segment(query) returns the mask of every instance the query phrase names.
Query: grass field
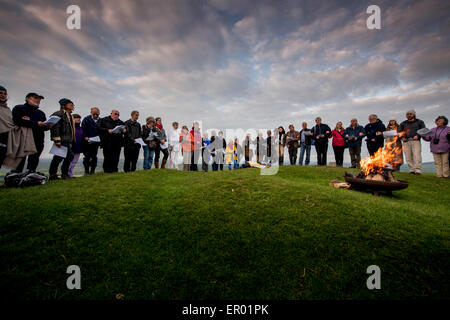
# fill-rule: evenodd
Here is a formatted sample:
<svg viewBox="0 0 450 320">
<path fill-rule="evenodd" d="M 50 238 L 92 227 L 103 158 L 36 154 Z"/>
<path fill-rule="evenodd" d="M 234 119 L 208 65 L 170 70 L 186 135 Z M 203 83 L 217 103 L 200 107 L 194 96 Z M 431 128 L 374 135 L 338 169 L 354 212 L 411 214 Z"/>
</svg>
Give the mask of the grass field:
<svg viewBox="0 0 450 320">
<path fill-rule="evenodd" d="M 450 180 L 438 179 L 433 175 L 412 176 L 406 173 L 396 173 L 397 178 L 410 181 L 409 188 L 389 196 L 375 197 L 368 193 L 337 189 L 328 186 L 329 181 L 343 176 L 345 168 L 282 167 L 276 176 L 261 176 L 258 169 L 203 173 L 153 170 L 109 175 L 102 174 L 63 181 L 54 181 L 42 186 L 25 189 L 0 189 L 1 267 L 0 285 L 3 294 L 10 298 L 45 299 L 114 299 L 119 292 L 126 299 L 372 299 L 449 298 L 450 240 Z M 81 290 L 67 290 L 66 285 L 66 268 L 73 263 L 81 268 Z M 368 290 L 366 286 L 366 267 L 377 264 L 381 269 L 381 290 Z"/>
</svg>

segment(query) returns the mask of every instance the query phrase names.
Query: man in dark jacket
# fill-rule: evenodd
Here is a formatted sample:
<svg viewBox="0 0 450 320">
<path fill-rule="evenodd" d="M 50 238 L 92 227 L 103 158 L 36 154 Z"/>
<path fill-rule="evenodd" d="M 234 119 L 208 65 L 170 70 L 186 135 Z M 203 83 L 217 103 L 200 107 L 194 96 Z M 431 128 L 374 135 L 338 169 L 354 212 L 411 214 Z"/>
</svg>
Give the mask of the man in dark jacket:
<svg viewBox="0 0 450 320">
<path fill-rule="evenodd" d="M 100 114 L 100 110 L 96 107 L 92 107 L 90 115 L 84 118 L 81 125 L 83 133 L 83 152 L 84 156 L 83 163 L 85 170 L 85 174 L 94 174 L 97 164 L 97 159 L 98 149 L 100 145 L 100 142 L 89 141 L 90 139 L 99 136 L 98 131 L 97 124 Z"/>
<path fill-rule="evenodd" d="M 383 132 L 386 131 L 386 127 L 382 122 L 374 113 L 369 116 L 369 123 L 365 127 L 367 146 L 368 151 L 371 156 L 375 154 L 378 149 L 383 148 L 384 144 L 384 139 Z"/>
<path fill-rule="evenodd" d="M 362 140 L 365 136 L 365 131 L 363 127 L 358 124 L 357 119 L 352 119 L 349 127 L 347 127 L 344 133 L 344 137 L 347 143 L 349 150 L 351 162 L 351 168 L 360 168 L 361 154 L 361 150 Z"/>
<path fill-rule="evenodd" d="M 35 93 L 30 93 L 26 95 L 26 104 L 15 106 L 12 110 L 13 122 L 18 126 L 32 128 L 33 136 L 37 152 L 34 154 L 28 156 L 27 171 L 35 172 L 39 163 L 39 158 L 43 150 L 44 146 L 45 131 L 49 130 L 53 126 L 44 124 L 46 120 L 46 116 L 44 112 L 39 109 L 40 102 L 44 97 Z M 26 158 L 23 159 L 14 171 L 17 172 L 22 172 L 25 164 Z"/>
<path fill-rule="evenodd" d="M 302 125 L 302 129 L 300 132 L 300 142 L 299 140 L 300 148 L 299 165 L 303 165 L 303 161 L 304 157 L 306 151 L 305 165 L 309 165 L 310 161 L 311 141 L 312 139 L 311 130 L 307 128 L 307 123 L 303 121 Z"/>
<path fill-rule="evenodd" d="M 288 151 L 291 165 L 295 165 L 296 164 L 297 154 L 299 146 L 300 134 L 299 132 L 295 130 L 294 126 L 292 125 L 293 124 L 289 125 L 289 130 L 286 134 L 286 144 L 288 148 Z"/>
<path fill-rule="evenodd" d="M 62 174 L 60 178 L 65 179 L 71 178 L 68 173 L 70 165 L 74 157 L 74 154 L 72 148 L 72 144 L 75 143 L 75 126 L 72 114 L 74 107 L 73 101 L 65 98 L 59 100 L 60 110 L 53 113 L 52 116 L 57 116 L 61 119 L 51 128 L 51 138 L 58 148 L 65 147 L 67 148 L 67 153 L 65 158 L 55 155 L 54 155 L 50 165 L 49 173 L 50 175 L 49 180 L 54 180 L 58 179 L 57 173 L 59 164 L 63 162 L 61 169 Z"/>
<path fill-rule="evenodd" d="M 219 169 L 223 172 L 224 155 L 224 151 L 226 148 L 226 142 L 224 138 L 223 137 L 223 132 L 219 130 L 218 136 L 212 136 L 211 138 L 211 142 L 209 148 L 213 157 L 212 167 L 213 171 L 218 171 Z"/>
<path fill-rule="evenodd" d="M 103 169 L 105 173 L 109 173 L 118 172 L 118 166 L 122 145 L 123 147 L 124 133 L 126 132 L 126 128 L 124 122 L 119 119 L 120 114 L 118 110 L 113 110 L 110 115 L 99 120 L 97 124 L 99 134 L 101 141 L 101 145 L 103 149 L 103 154 L 104 158 L 103 163 Z M 123 128 L 115 128 L 118 126 L 123 126 Z"/>
<path fill-rule="evenodd" d="M 407 163 L 412 174 L 421 174 L 422 170 L 421 141 L 421 136 L 416 132 L 421 129 L 426 127 L 422 120 L 416 118 L 416 114 L 415 110 L 409 110 L 406 114 L 407 120 L 403 121 L 400 125 L 398 129 L 399 132 L 402 133 L 403 149 Z"/>
<path fill-rule="evenodd" d="M 252 156 L 251 143 L 251 138 L 250 134 L 247 134 L 243 142 L 242 147 L 244 155 L 245 161 L 245 165 L 251 159 L 253 155 Z"/>
<path fill-rule="evenodd" d="M 322 120 L 319 116 L 315 119 L 316 123 L 312 130 L 313 136 L 312 136 L 315 142 L 315 147 L 317 155 L 317 159 L 318 165 L 326 165 L 327 163 L 328 140 L 331 134 L 331 130 L 329 126 L 325 124 L 322 124 Z"/>
<path fill-rule="evenodd" d="M 124 165 L 124 172 L 132 172 L 136 170 L 136 166 L 139 155 L 141 145 L 135 140 L 142 137 L 142 132 L 141 125 L 137 121 L 139 117 L 139 111 L 131 111 L 131 118 L 125 122 L 126 128 L 124 148 L 124 154 L 125 158 Z"/>
</svg>

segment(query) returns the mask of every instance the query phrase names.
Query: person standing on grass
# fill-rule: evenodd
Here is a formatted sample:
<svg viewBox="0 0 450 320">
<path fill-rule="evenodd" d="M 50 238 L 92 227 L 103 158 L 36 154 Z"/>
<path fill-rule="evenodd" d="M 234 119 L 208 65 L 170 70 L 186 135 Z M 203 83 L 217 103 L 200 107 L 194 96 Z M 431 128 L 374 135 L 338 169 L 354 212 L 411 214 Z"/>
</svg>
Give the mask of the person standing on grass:
<svg viewBox="0 0 450 320">
<path fill-rule="evenodd" d="M 317 161 L 319 166 L 326 166 L 327 164 L 328 138 L 329 139 L 331 132 L 331 128 L 327 125 L 322 123 L 321 117 L 318 117 L 315 119 L 316 123 L 312 130 L 313 136 L 312 136 L 315 142 L 315 147 L 317 155 Z"/>
<path fill-rule="evenodd" d="M 399 152 L 396 152 L 394 157 L 390 163 L 394 171 L 399 171 L 401 166 L 403 162 L 402 143 L 401 139 L 397 137 L 388 137 L 385 139 L 386 143 L 385 149 L 388 149 L 388 151 L 392 151 L 395 149 L 399 150 Z M 386 129 L 386 131 L 390 131 L 395 130 L 397 133 L 398 131 L 399 126 L 396 119 L 395 118 L 391 118 Z M 393 142 L 394 140 L 395 138 L 395 142 Z"/>
<path fill-rule="evenodd" d="M 449 164 L 450 142 L 450 128 L 448 125 L 448 119 L 444 116 L 440 116 L 435 119 L 436 127 L 432 129 L 431 128 L 432 134 L 428 136 L 422 135 L 423 139 L 430 142 L 430 150 L 433 154 L 436 171 L 437 178 L 449 178 Z"/>
<path fill-rule="evenodd" d="M 142 132 L 141 125 L 137 121 L 139 118 L 139 111 L 131 111 L 131 118 L 125 122 L 126 130 L 124 137 L 124 155 L 125 159 L 124 164 L 124 172 L 132 172 L 136 171 L 136 167 L 139 156 L 140 149 L 141 145 L 135 140 L 142 137 Z"/>
<path fill-rule="evenodd" d="M 161 169 L 164 169 L 169 155 L 168 148 L 167 138 L 165 130 L 163 127 L 161 117 L 157 117 L 155 126 L 158 133 L 157 139 L 158 137 L 158 139 L 155 152 L 155 168 L 157 169 L 159 168 L 159 164 L 160 154 L 162 151 L 163 155 L 163 159 L 161 165 Z"/>
<path fill-rule="evenodd" d="M 120 112 L 116 110 L 112 110 L 111 114 L 108 116 L 100 119 L 97 123 L 99 136 L 101 141 L 101 145 L 103 149 L 103 169 L 105 173 L 111 173 L 118 172 L 118 166 L 120 158 L 121 151 L 123 144 L 124 139 L 124 135 L 126 132 L 126 128 L 121 129 L 114 132 L 112 131 L 118 126 L 125 126 L 124 122 L 119 119 Z"/>
<path fill-rule="evenodd" d="M 369 123 L 365 127 L 366 138 L 368 153 L 372 156 L 381 148 L 383 148 L 384 144 L 384 139 L 383 132 L 386 131 L 386 127 L 376 114 L 370 114 L 368 120 L 369 118 Z"/>
<path fill-rule="evenodd" d="M 346 128 L 344 134 L 349 150 L 350 157 L 351 161 L 351 168 L 360 168 L 361 154 L 361 150 L 362 140 L 365 136 L 365 131 L 363 127 L 359 125 L 357 119 L 353 118 L 351 121 L 350 126 Z"/>
<path fill-rule="evenodd" d="M 191 162 L 191 166 L 190 170 L 193 171 L 198 171 L 198 165 L 200 156 L 202 149 L 202 139 L 200 130 L 198 122 L 194 122 L 193 126 L 190 132 L 191 137 L 192 149 L 191 158 L 192 156 Z"/>
<path fill-rule="evenodd" d="M 399 132 L 402 133 L 403 149 L 409 168 L 411 174 L 421 174 L 422 170 L 421 141 L 420 143 L 421 136 L 416 132 L 425 127 L 425 123 L 421 120 L 417 119 L 415 110 L 410 110 L 406 112 L 406 116 L 407 120 L 403 121 L 400 125 L 398 129 Z"/>
<path fill-rule="evenodd" d="M 155 121 L 154 117 L 146 117 L 146 124 L 142 126 L 142 138 L 146 145 L 143 148 L 144 152 L 143 169 L 146 170 L 151 169 L 153 162 L 157 141 L 156 134 L 157 136 L 157 131 L 155 127 Z"/>
<path fill-rule="evenodd" d="M 224 138 L 223 137 L 223 132 L 219 130 L 218 136 L 213 136 L 211 139 L 211 144 L 210 146 L 211 152 L 213 156 L 213 171 L 217 171 L 219 170 L 223 171 L 224 157 L 225 152 L 226 148 L 226 142 Z"/>
<path fill-rule="evenodd" d="M 228 169 L 231 170 L 232 170 L 232 166 L 234 162 L 235 152 L 235 144 L 234 146 L 233 140 L 230 139 L 226 147 L 226 164 L 228 165 Z M 237 161 L 237 156 L 236 159 Z"/>
<path fill-rule="evenodd" d="M 256 161 L 257 163 L 261 163 L 261 160 L 264 159 L 264 156 L 266 152 L 265 144 L 265 140 L 263 137 L 263 136 L 262 132 L 258 132 L 257 138 L 254 141 L 255 146 L 256 144 Z"/>
<path fill-rule="evenodd" d="M 7 152 L 7 148 L 9 131 L 15 126 L 12 119 L 12 113 L 7 104 L 7 89 L 0 85 L 0 168 L 1 168 L 4 160 L 5 160 Z"/>
<path fill-rule="evenodd" d="M 293 124 L 289 125 L 289 130 L 286 135 L 286 141 L 288 149 L 290 162 L 291 166 L 296 164 L 298 148 L 299 146 L 300 134 L 297 130 L 296 132 Z"/>
<path fill-rule="evenodd" d="M 191 140 L 191 136 L 187 127 L 188 126 L 183 126 L 180 134 L 180 138 L 181 148 L 183 160 L 183 171 L 189 171 L 190 169 L 191 157 L 192 147 Z"/>
<path fill-rule="evenodd" d="M 57 147 L 61 148 L 63 146 L 67 148 L 67 153 L 65 158 L 55 155 L 54 155 L 49 168 L 49 180 L 54 180 L 58 179 L 57 173 L 59 164 L 62 162 L 61 171 L 61 178 L 63 179 L 74 178 L 69 175 L 69 168 L 74 156 L 73 146 L 76 142 L 75 137 L 75 122 L 72 113 L 74 109 L 74 105 L 71 100 L 64 98 L 59 100 L 60 110 L 53 113 L 52 116 L 57 116 L 61 118 L 53 127 L 51 130 L 51 138 Z"/>
<path fill-rule="evenodd" d="M 77 114 L 74 114 L 73 117 L 75 125 L 75 142 L 72 149 L 73 149 L 74 157 L 72 161 L 69 166 L 68 174 L 70 177 L 74 177 L 74 175 L 73 171 L 78 162 L 80 156 L 83 151 L 83 131 L 81 125 L 81 116 Z"/>
<path fill-rule="evenodd" d="M 250 134 L 247 134 L 243 142 L 242 149 L 244 150 L 244 154 L 245 162 L 246 164 L 252 157 L 252 151 L 250 146 L 251 144 L 251 138 Z"/>
<path fill-rule="evenodd" d="M 306 151 L 305 165 L 309 165 L 310 161 L 311 143 L 312 138 L 311 131 L 311 130 L 307 128 L 307 123 L 303 121 L 302 125 L 302 129 L 300 132 L 300 148 L 299 165 L 302 166 L 305 153 Z"/>
<path fill-rule="evenodd" d="M 234 162 L 234 169 L 239 169 L 242 159 L 243 153 L 241 145 L 239 143 L 239 139 L 236 137 L 234 140 L 234 144 L 236 152 L 236 159 Z"/>
<path fill-rule="evenodd" d="M 206 131 L 203 135 L 202 142 L 202 165 L 202 169 L 204 172 L 208 172 L 209 160 L 210 156 L 209 155 L 209 146 L 211 142 L 208 138 L 208 134 Z"/>
<path fill-rule="evenodd" d="M 266 146 L 266 153 L 265 162 L 267 163 L 271 163 L 272 153 L 272 134 L 271 130 L 269 130 L 267 131 Z"/>
<path fill-rule="evenodd" d="M 181 145 L 180 146 L 179 138 L 181 131 L 178 127 L 180 127 L 179 126 L 178 122 L 173 122 L 172 124 L 172 128 L 168 132 L 169 154 L 169 159 L 168 168 L 173 169 L 179 170 L 179 161 Z"/>
<path fill-rule="evenodd" d="M 98 107 L 92 107 L 91 110 L 90 115 L 84 118 L 81 124 L 83 135 L 83 144 L 82 146 L 84 158 L 83 159 L 83 164 L 85 171 L 85 175 L 94 174 L 96 169 L 98 158 L 97 159 L 98 150 L 100 146 L 100 142 L 89 141 L 91 138 L 99 136 L 97 125 L 98 119 L 99 121 L 100 111 Z"/>
<path fill-rule="evenodd" d="M 284 165 L 284 157 L 286 142 L 286 134 L 285 129 L 281 126 L 279 127 L 278 128 L 278 146 L 279 164 L 280 166 Z"/>
<path fill-rule="evenodd" d="M 345 131 L 342 125 L 342 122 L 337 122 L 335 129 L 331 131 L 330 138 L 332 138 L 332 145 L 334 152 L 335 156 L 336 166 L 341 167 L 343 166 L 344 153 L 346 146 L 346 142 L 344 136 Z"/>
<path fill-rule="evenodd" d="M 23 158 L 14 171 L 19 173 L 23 171 L 26 159 L 28 158 L 27 166 L 27 170 L 31 172 L 35 172 L 39 163 L 39 159 L 44 147 L 45 131 L 49 130 L 53 127 L 44 123 L 46 120 L 46 115 L 39 107 L 41 100 L 45 98 L 41 95 L 34 93 L 28 93 L 25 98 L 26 102 L 22 105 L 16 105 L 12 110 L 12 115 L 14 124 L 20 127 L 32 128 L 34 142 L 36 148 L 36 152 Z"/>
</svg>

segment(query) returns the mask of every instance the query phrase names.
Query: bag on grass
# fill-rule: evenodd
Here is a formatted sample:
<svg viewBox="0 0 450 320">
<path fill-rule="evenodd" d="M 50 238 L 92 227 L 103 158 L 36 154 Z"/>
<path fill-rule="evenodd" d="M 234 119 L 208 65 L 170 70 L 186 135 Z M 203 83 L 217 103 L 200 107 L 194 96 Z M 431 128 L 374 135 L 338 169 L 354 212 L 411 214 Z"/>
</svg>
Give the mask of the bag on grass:
<svg viewBox="0 0 450 320">
<path fill-rule="evenodd" d="M 4 183 L 5 187 L 25 187 L 45 184 L 48 180 L 47 176 L 41 173 L 37 172 L 33 172 L 17 173 L 11 172 L 6 175 L 4 179 Z"/>
</svg>

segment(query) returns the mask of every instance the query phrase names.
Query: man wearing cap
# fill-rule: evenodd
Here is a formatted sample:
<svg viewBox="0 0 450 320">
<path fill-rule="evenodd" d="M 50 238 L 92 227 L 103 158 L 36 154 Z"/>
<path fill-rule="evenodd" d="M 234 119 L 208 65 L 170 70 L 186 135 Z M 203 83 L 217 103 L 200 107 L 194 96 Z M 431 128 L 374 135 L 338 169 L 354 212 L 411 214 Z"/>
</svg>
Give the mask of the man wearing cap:
<svg viewBox="0 0 450 320">
<path fill-rule="evenodd" d="M 69 174 L 69 168 L 74 156 L 72 147 L 75 142 L 75 123 L 72 114 L 74 107 L 73 101 L 64 98 L 59 100 L 60 110 L 53 113 L 52 116 L 57 116 L 61 118 L 53 127 L 51 130 L 51 138 L 57 147 L 61 148 L 63 146 L 67 148 L 67 154 L 65 158 L 55 155 L 54 155 L 50 165 L 49 172 L 50 176 L 49 180 L 54 180 L 58 179 L 57 173 L 59 164 L 62 162 L 61 170 L 62 174 L 60 178 L 65 179 L 72 178 Z"/>
<path fill-rule="evenodd" d="M 49 130 L 52 126 L 44 123 L 46 120 L 46 116 L 44 112 L 39 109 L 40 101 L 45 98 L 41 95 L 34 93 L 30 93 L 25 96 L 26 103 L 22 105 L 17 105 L 12 109 L 13 121 L 17 126 L 22 127 L 32 128 L 33 136 L 37 152 L 28 156 L 23 158 L 23 159 L 16 168 L 14 172 L 22 172 L 27 158 L 28 157 L 27 170 L 33 172 L 37 169 L 39 162 L 39 158 L 43 150 L 44 146 L 45 131 Z"/>
<path fill-rule="evenodd" d="M 126 129 L 124 144 L 124 155 L 125 159 L 124 164 L 124 172 L 132 172 L 136 171 L 136 166 L 139 155 L 141 145 L 135 139 L 141 138 L 142 134 L 141 125 L 137 121 L 139 117 L 139 111 L 131 111 L 131 117 L 129 120 L 125 121 Z"/>
<path fill-rule="evenodd" d="M 89 141 L 90 139 L 99 135 L 98 132 L 97 123 L 99 119 L 100 114 L 100 110 L 96 107 L 91 107 L 91 114 L 83 119 L 81 126 L 83 133 L 83 142 L 82 146 L 84 158 L 83 159 L 83 163 L 85 171 L 85 175 L 94 174 L 97 164 L 97 159 L 98 149 L 101 143 Z"/>
<path fill-rule="evenodd" d="M 416 132 L 421 129 L 426 127 L 422 120 L 416 118 L 416 114 L 415 110 L 410 110 L 406 112 L 406 116 L 407 120 L 403 121 L 399 126 L 398 131 L 402 133 L 403 148 L 406 160 L 408 164 L 411 174 L 421 174 L 422 170 L 421 143 L 421 136 Z"/>
<path fill-rule="evenodd" d="M 124 122 L 119 119 L 120 113 L 116 110 L 112 110 L 111 115 L 100 119 L 97 124 L 99 134 L 101 141 L 101 145 L 103 149 L 103 154 L 104 158 L 103 163 L 103 169 L 105 173 L 109 173 L 118 172 L 118 165 L 120 157 L 121 149 L 123 145 L 125 129 L 114 131 L 112 130 L 121 125 L 125 126 Z"/>
</svg>

